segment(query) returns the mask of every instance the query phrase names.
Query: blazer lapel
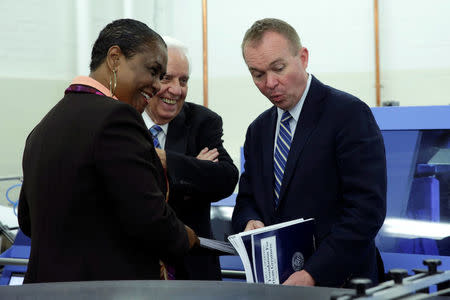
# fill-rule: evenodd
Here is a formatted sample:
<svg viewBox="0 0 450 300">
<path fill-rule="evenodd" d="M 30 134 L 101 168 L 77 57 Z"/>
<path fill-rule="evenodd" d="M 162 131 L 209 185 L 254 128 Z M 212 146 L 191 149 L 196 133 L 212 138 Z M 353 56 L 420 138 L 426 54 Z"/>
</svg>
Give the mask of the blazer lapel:
<svg viewBox="0 0 450 300">
<path fill-rule="evenodd" d="M 186 123 L 185 107 L 183 107 L 179 114 L 169 123 L 168 132 L 166 139 L 165 150 L 171 150 L 180 153 L 186 153 L 187 147 L 187 139 L 189 127 Z"/>
<path fill-rule="evenodd" d="M 322 112 L 322 107 L 321 103 L 325 95 L 325 90 L 323 85 L 313 76 L 308 94 L 306 98 L 299 118 L 294 136 L 289 153 L 282 182 L 280 193 L 280 203 L 283 199 L 283 197 L 290 182 L 293 174 L 298 164 L 297 162 L 310 136 L 316 127 Z"/>
<path fill-rule="evenodd" d="M 269 119 L 263 124 L 261 133 L 262 135 L 261 141 L 262 141 L 261 145 L 257 145 L 261 147 L 263 161 L 261 162 L 263 166 L 263 184 L 264 194 L 266 198 L 263 203 L 267 206 L 265 211 L 274 211 L 274 204 L 274 190 L 273 186 L 274 182 L 274 174 L 273 161 L 275 132 L 277 119 L 277 110 L 275 106 L 270 109 L 269 114 Z"/>
</svg>

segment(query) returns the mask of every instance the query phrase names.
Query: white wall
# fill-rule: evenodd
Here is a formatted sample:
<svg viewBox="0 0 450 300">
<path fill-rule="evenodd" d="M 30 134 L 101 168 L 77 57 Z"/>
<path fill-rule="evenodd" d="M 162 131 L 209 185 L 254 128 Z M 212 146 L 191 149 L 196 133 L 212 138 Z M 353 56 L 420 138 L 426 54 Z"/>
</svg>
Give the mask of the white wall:
<svg viewBox="0 0 450 300">
<path fill-rule="evenodd" d="M 380 2 L 380 32 L 381 72 L 382 96 L 383 100 L 395 100 L 400 101 L 401 105 L 450 105 L 450 19 L 448 15 L 450 11 L 450 1 L 446 0 L 421 1 L 399 0 L 392 1 L 384 0 Z"/>
<path fill-rule="evenodd" d="M 202 103 L 202 0 L 31 0 L 25 1 L 1 0 L 0 5 L 0 102 L 0 177 L 21 174 L 21 157 L 26 136 L 34 126 L 61 97 L 66 86 L 75 75 L 88 73 L 91 47 L 100 30 L 114 18 L 132 17 L 143 21 L 160 33 L 170 35 L 183 41 L 189 46 L 192 62 L 192 72 L 187 101 Z M 375 105 L 373 0 L 279 0 L 275 2 L 266 0 L 209 0 L 208 6 L 209 90 L 209 106 L 223 117 L 226 146 L 238 166 L 239 162 L 239 147 L 243 145 L 246 128 L 252 120 L 271 104 L 254 87 L 241 55 L 240 44 L 245 31 L 255 20 L 265 17 L 279 17 L 292 24 L 300 34 L 303 43 L 310 51 L 309 71 L 326 83 L 356 95 L 371 106 Z M 397 100 L 403 105 L 427 105 L 450 104 L 450 17 L 450 0 L 421 1 L 417 0 L 380 0 L 380 45 L 382 100 Z"/>
</svg>

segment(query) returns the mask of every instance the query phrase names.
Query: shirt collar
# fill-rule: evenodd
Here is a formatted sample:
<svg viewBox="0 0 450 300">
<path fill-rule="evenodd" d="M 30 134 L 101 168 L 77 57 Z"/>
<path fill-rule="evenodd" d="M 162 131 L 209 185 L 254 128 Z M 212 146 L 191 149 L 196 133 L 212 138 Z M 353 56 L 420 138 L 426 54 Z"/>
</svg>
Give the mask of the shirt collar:
<svg viewBox="0 0 450 300">
<path fill-rule="evenodd" d="M 289 110 L 289 112 L 295 121 L 298 122 L 299 117 L 305 100 L 310 88 L 312 77 L 309 73 L 306 86 L 302 96 L 296 105 Z M 278 116 L 279 120 L 281 117 L 284 112 L 282 109 L 277 107 Z"/>
<path fill-rule="evenodd" d="M 86 76 L 77 76 L 72 80 L 71 84 L 77 84 L 86 85 L 92 87 L 96 89 L 105 95 L 105 96 L 118 100 L 118 98 L 117 97 L 112 95 L 108 88 L 107 88 L 99 82 L 96 80 L 90 77 Z"/>
<path fill-rule="evenodd" d="M 155 124 L 146 111 L 145 110 L 142 114 L 142 116 L 147 128 L 149 129 Z M 159 125 L 157 126 L 159 126 L 163 129 L 162 130 L 167 137 L 168 127 L 169 123 L 165 123 L 167 124 Z"/>
</svg>

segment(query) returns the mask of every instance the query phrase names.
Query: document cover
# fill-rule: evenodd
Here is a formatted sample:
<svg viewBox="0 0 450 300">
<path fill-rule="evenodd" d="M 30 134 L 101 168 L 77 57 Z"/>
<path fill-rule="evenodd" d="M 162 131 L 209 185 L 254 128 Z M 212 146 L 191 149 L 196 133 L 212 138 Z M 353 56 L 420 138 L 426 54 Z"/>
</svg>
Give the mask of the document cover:
<svg viewBox="0 0 450 300">
<path fill-rule="evenodd" d="M 305 262 L 311 256 L 315 249 L 314 231 L 315 231 L 314 219 L 298 219 L 236 234 L 229 237 L 230 242 L 235 248 L 243 263 L 246 275 L 247 282 L 251 282 L 273 284 L 278 284 L 283 283 L 293 272 L 302 270 Z"/>
<path fill-rule="evenodd" d="M 292 273 L 302 270 L 306 259 L 310 257 L 314 251 L 314 222 L 311 218 L 311 220 L 289 226 L 276 229 L 252 235 L 253 254 L 255 282 L 263 282 L 269 284 L 279 284 L 284 282 Z"/>
</svg>

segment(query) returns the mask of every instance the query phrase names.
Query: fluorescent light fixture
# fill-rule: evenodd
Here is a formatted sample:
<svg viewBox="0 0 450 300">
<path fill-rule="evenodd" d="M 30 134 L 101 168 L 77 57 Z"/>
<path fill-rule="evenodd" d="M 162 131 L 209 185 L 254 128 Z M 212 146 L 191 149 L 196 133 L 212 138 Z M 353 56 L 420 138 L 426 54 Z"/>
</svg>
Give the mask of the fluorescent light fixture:
<svg viewBox="0 0 450 300">
<path fill-rule="evenodd" d="M 420 221 L 407 219 L 395 218 L 387 218 L 384 223 L 383 227 L 381 229 L 381 233 L 386 236 L 405 238 L 413 239 L 414 238 L 428 238 L 438 240 L 445 238 L 450 236 L 450 223 L 441 223 L 425 221 Z"/>
</svg>

